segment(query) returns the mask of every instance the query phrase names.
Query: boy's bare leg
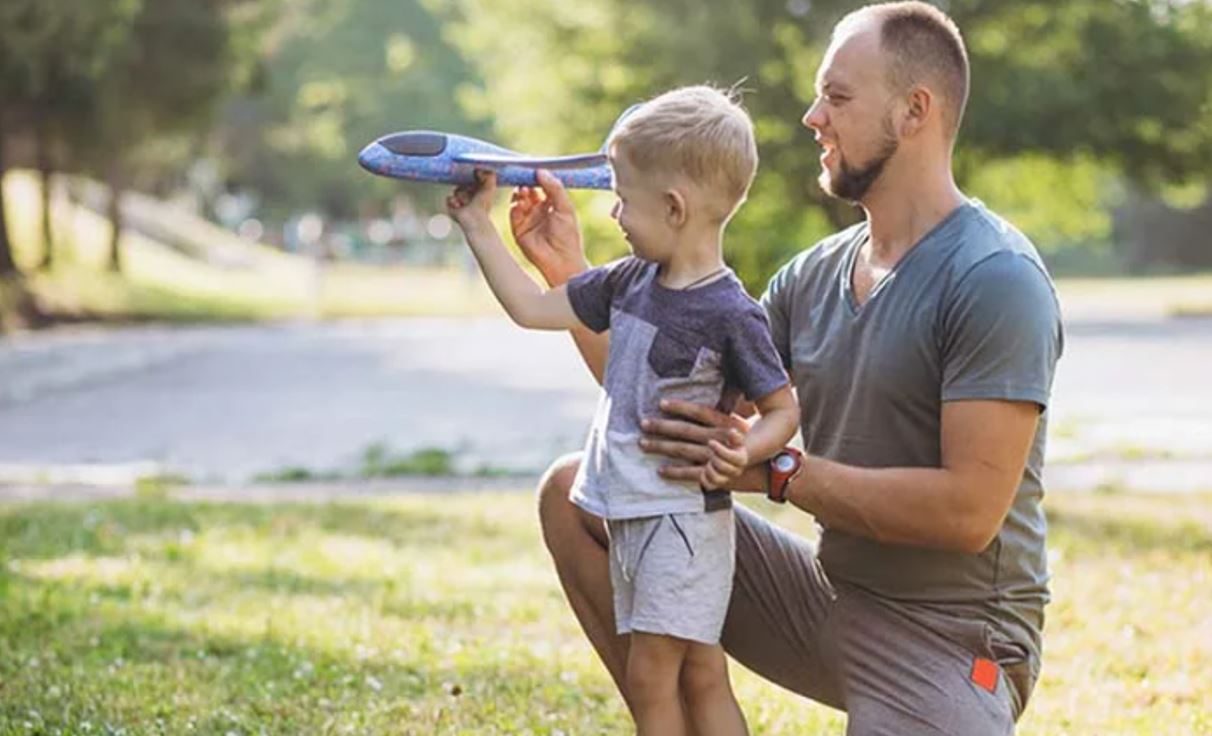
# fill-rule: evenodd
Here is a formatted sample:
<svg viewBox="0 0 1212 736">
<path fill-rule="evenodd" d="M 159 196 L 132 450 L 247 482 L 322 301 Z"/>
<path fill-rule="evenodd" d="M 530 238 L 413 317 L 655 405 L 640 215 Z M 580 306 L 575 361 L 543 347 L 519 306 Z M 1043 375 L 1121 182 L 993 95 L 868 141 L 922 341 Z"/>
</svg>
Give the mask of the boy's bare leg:
<svg viewBox="0 0 1212 736">
<path fill-rule="evenodd" d="M 586 636 L 606 667 L 629 710 L 635 715 L 626 680 L 630 636 L 616 634 L 608 556 L 609 542 L 604 522 L 576 507 L 569 499 L 569 493 L 579 465 L 580 454 L 572 454 L 557 459 L 545 473 L 538 486 L 538 509 L 544 540 L 554 563 L 561 587 Z M 693 725 L 688 723 L 688 736 L 698 736 Z"/>
<path fill-rule="evenodd" d="M 689 643 L 680 678 L 681 693 L 693 731 L 700 736 L 745 736 L 748 732 L 744 717 L 732 691 L 727 670 L 727 660 L 722 646 L 697 643 Z"/>
<path fill-rule="evenodd" d="M 637 736 L 685 736 L 687 724 L 679 691 L 680 674 L 690 642 L 673 637 L 637 632 L 632 632 L 631 637 L 626 676 L 632 711 L 637 730 Z"/>
<path fill-rule="evenodd" d="M 561 586 L 584 632 L 606 667 L 633 715 L 635 711 L 628 689 L 626 677 L 630 637 L 616 634 L 611 583 L 609 575 L 608 540 L 604 522 L 576 507 L 569 499 L 569 492 L 579 464 L 580 455 L 569 455 L 556 460 L 540 481 L 538 492 L 538 508 L 544 540 L 554 562 Z"/>
</svg>

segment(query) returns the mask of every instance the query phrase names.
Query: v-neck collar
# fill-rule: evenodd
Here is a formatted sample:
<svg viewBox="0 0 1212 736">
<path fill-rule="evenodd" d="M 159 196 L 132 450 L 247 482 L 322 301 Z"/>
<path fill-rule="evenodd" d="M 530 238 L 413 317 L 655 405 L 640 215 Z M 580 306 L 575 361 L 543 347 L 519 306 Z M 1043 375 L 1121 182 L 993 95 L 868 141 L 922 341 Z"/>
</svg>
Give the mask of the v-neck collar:
<svg viewBox="0 0 1212 736">
<path fill-rule="evenodd" d="M 854 291 L 854 271 L 859 251 L 870 239 L 870 222 L 864 222 L 862 236 L 851 245 L 843 263 L 842 274 L 842 286 L 844 301 L 851 315 L 856 316 L 862 313 L 872 301 L 895 281 L 897 275 L 922 247 L 946 226 L 957 219 L 961 214 L 974 206 L 972 200 L 966 200 L 955 208 L 920 238 L 914 244 L 882 278 L 874 284 L 863 303 L 859 303 Z"/>
</svg>

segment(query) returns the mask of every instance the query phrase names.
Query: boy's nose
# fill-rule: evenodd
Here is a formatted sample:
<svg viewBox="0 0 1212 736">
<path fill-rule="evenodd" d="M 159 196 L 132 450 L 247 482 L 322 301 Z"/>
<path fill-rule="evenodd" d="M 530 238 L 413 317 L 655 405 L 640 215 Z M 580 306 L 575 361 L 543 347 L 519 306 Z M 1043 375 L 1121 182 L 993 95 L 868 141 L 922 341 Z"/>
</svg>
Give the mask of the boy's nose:
<svg viewBox="0 0 1212 736">
<path fill-rule="evenodd" d="M 612 219 L 618 220 L 619 215 L 621 208 L 621 203 L 616 201 L 612 207 L 610 213 Z"/>
</svg>

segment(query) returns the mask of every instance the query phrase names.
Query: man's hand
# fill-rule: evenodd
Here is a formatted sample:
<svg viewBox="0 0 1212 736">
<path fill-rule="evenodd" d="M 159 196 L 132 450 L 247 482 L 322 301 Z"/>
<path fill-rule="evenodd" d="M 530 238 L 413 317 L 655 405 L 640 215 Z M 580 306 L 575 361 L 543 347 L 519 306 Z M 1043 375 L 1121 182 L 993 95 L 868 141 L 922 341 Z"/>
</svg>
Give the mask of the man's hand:
<svg viewBox="0 0 1212 736">
<path fill-rule="evenodd" d="M 495 172 L 490 171 L 476 170 L 476 183 L 457 186 L 446 199 L 447 212 L 465 233 L 470 229 L 490 222 L 490 214 L 497 186 Z"/>
<path fill-rule="evenodd" d="M 729 455 L 729 449 L 742 445 L 750 426 L 739 416 L 725 414 L 713 408 L 684 401 L 668 399 L 659 403 L 664 416 L 643 419 L 642 426 L 645 435 L 640 442 L 645 453 L 661 455 L 677 462 L 666 464 L 659 470 L 663 478 L 676 481 L 703 482 L 714 456 L 712 442 L 721 447 L 722 455 Z M 729 489 L 734 490 L 764 491 L 765 472 L 760 468 L 746 470 L 731 478 Z"/>
<path fill-rule="evenodd" d="M 538 268 L 550 286 L 554 287 L 563 284 L 572 276 L 588 268 L 582 245 L 582 240 L 574 206 L 561 182 L 548 171 L 540 170 L 537 175 L 540 190 L 533 187 L 518 187 L 512 195 L 509 216 L 513 236 L 524 256 Z"/>
</svg>

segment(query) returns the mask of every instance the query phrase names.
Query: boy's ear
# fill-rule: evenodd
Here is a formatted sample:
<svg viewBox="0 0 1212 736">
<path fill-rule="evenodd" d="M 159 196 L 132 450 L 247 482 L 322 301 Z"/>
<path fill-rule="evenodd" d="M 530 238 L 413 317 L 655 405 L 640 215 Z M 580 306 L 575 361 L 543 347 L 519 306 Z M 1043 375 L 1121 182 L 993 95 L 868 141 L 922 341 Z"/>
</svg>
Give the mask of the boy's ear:
<svg viewBox="0 0 1212 736">
<path fill-rule="evenodd" d="M 669 189 L 664 192 L 665 208 L 665 214 L 667 221 L 671 226 L 678 227 L 683 226 L 688 218 L 688 210 L 687 201 L 683 193 L 677 189 Z"/>
</svg>

